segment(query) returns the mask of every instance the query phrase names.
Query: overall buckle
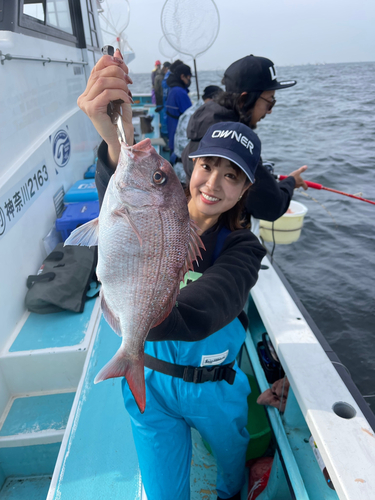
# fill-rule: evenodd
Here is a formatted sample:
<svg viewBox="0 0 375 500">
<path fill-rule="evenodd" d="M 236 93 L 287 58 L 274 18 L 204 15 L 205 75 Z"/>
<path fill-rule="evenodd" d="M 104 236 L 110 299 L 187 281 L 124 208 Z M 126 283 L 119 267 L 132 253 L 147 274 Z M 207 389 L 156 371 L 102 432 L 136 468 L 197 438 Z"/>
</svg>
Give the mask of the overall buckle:
<svg viewBox="0 0 375 500">
<path fill-rule="evenodd" d="M 208 368 L 204 367 L 185 366 L 182 379 L 186 382 L 191 382 L 196 384 L 203 383 L 209 381 L 215 382 L 225 380 L 231 385 L 234 383 L 236 372 L 230 366 L 226 365 L 219 365 L 217 366 Z"/>
</svg>

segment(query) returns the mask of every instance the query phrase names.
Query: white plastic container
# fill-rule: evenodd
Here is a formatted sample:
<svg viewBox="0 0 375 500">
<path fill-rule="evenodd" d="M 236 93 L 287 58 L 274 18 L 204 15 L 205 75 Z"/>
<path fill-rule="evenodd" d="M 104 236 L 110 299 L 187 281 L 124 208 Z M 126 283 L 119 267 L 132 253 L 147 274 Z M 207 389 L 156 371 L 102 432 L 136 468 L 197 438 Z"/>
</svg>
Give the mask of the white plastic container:
<svg viewBox="0 0 375 500">
<path fill-rule="evenodd" d="M 275 241 L 276 244 L 289 244 L 298 240 L 300 236 L 304 218 L 308 210 L 306 206 L 301 203 L 292 200 L 289 207 L 290 212 L 285 214 L 273 223 L 265 220 L 260 220 L 260 235 L 263 240 L 269 242 Z"/>
</svg>

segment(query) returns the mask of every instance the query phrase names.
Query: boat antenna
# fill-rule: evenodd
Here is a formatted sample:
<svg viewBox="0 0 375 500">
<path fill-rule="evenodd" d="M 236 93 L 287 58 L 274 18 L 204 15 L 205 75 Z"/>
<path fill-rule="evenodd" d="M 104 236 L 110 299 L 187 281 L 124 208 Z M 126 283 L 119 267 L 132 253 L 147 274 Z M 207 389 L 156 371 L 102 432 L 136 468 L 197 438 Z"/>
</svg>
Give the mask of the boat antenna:
<svg viewBox="0 0 375 500">
<path fill-rule="evenodd" d="M 219 12 L 214 0 L 201 0 L 197 1 L 191 0 L 166 0 L 163 6 L 161 14 L 161 25 L 163 33 L 170 45 L 176 49 L 179 53 L 187 55 L 193 58 L 198 100 L 199 98 L 199 90 L 196 58 L 208 50 L 215 41 L 219 33 L 220 21 Z"/>
</svg>

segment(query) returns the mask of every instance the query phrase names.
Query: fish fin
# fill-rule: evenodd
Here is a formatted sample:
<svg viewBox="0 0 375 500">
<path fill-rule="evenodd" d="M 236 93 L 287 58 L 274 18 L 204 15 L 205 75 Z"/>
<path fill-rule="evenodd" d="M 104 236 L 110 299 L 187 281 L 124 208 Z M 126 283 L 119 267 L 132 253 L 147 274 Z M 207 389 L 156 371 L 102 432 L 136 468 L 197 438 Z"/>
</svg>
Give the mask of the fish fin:
<svg viewBox="0 0 375 500">
<path fill-rule="evenodd" d="M 70 235 L 65 242 L 63 246 L 70 245 L 78 245 L 89 246 L 89 247 L 98 245 L 99 219 L 100 218 L 96 218 L 75 229 Z"/>
<path fill-rule="evenodd" d="M 125 377 L 135 400 L 140 411 L 142 414 L 144 412 L 146 404 L 146 395 L 144 375 L 144 354 L 143 351 L 139 359 L 131 359 L 126 356 L 125 349 L 121 346 L 120 348 L 114 356 L 100 371 L 97 375 L 94 381 L 95 384 L 110 378 Z"/>
<path fill-rule="evenodd" d="M 115 210 L 113 213 L 126 219 L 132 228 L 136 235 L 139 241 L 141 247 L 142 245 L 142 239 L 140 234 L 134 222 L 131 217 L 129 212 L 127 208 L 126 207 L 123 211 L 121 210 Z"/>
<path fill-rule="evenodd" d="M 190 229 L 189 244 L 188 251 L 184 266 L 183 265 L 181 276 L 181 282 L 184 276 L 189 270 L 193 270 L 193 263 L 194 259 L 198 265 L 198 257 L 202 258 L 200 247 L 205 251 L 205 247 L 198 233 L 199 228 L 194 221 L 190 220 Z"/>
<path fill-rule="evenodd" d="M 101 290 L 100 294 L 101 302 L 101 308 L 105 319 L 110 326 L 118 336 L 122 337 L 121 327 L 119 318 L 115 316 L 105 300 L 103 291 Z"/>
</svg>

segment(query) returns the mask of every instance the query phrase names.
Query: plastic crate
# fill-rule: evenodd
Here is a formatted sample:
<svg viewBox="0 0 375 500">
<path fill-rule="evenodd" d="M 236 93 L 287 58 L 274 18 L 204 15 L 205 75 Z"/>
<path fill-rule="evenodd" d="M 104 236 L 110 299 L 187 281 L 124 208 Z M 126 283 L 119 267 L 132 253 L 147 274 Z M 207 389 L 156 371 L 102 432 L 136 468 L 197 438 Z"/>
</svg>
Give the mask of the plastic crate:
<svg viewBox="0 0 375 500">
<path fill-rule="evenodd" d="M 64 204 L 81 202 L 98 200 L 98 193 L 93 179 L 83 179 L 76 182 L 67 192 L 64 197 Z"/>
<path fill-rule="evenodd" d="M 90 202 L 72 203 L 67 205 L 61 217 L 56 220 L 56 228 L 61 234 L 64 241 L 66 240 L 73 230 L 89 221 L 99 217 L 99 201 L 88 201 Z"/>
</svg>

